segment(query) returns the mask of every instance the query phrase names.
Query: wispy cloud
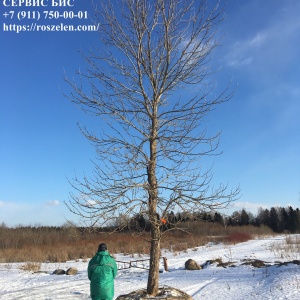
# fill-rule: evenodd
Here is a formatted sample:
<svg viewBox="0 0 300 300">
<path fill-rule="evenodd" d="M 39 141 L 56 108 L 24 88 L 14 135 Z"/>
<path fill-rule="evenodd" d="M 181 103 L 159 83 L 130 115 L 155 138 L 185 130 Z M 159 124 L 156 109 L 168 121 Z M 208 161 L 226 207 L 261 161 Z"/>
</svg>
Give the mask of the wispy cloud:
<svg viewBox="0 0 300 300">
<path fill-rule="evenodd" d="M 253 37 L 255 38 L 250 39 L 249 43 L 248 41 L 249 46 L 254 47 L 258 47 L 262 45 L 263 45 L 263 44 L 266 40 L 266 36 L 263 32 L 259 32 Z"/>
<path fill-rule="evenodd" d="M 259 48 L 263 46 L 264 42 L 266 41 L 266 37 L 265 33 L 259 32 L 253 36 L 253 37 L 235 42 L 233 46 L 231 47 L 226 56 L 227 64 L 228 65 L 232 67 L 239 67 L 247 65 L 250 65 L 256 58 L 256 52 Z"/>
<path fill-rule="evenodd" d="M 94 200 L 87 200 L 84 205 L 86 207 L 93 207 L 97 205 L 97 202 Z"/>
<path fill-rule="evenodd" d="M 45 204 L 48 206 L 56 206 L 60 205 L 60 201 L 56 200 L 53 200 L 49 201 Z"/>
<path fill-rule="evenodd" d="M 271 71 L 265 67 L 270 65 L 273 69 L 276 67 L 284 67 L 287 61 L 291 61 L 292 58 L 298 57 L 299 41 L 300 19 L 294 5 L 288 6 L 283 3 L 283 9 L 279 10 L 276 16 L 269 15 L 264 27 L 256 29 L 256 31 L 251 31 L 249 27 L 248 36 L 236 36 L 234 31 L 230 36 L 230 44 L 227 49 L 227 53 L 225 56 L 226 64 L 231 67 L 243 67 L 248 65 L 257 69 Z M 247 20 L 245 20 L 245 26 L 247 26 Z M 297 47 L 294 47 L 296 43 Z"/>
<path fill-rule="evenodd" d="M 243 209 L 247 210 L 245 211 L 250 211 L 251 213 L 256 214 L 259 208 L 263 208 L 265 209 L 269 207 L 266 204 L 260 203 L 247 202 L 247 201 L 242 202 L 237 201 L 232 204 L 231 210 L 235 210 L 239 211 Z"/>
</svg>

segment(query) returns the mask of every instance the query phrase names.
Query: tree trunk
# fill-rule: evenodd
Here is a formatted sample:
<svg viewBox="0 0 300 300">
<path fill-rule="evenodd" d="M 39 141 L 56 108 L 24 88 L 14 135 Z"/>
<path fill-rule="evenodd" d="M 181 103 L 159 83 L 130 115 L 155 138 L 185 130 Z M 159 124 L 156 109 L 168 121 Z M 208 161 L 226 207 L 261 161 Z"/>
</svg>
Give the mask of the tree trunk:
<svg viewBox="0 0 300 300">
<path fill-rule="evenodd" d="M 159 271 L 160 249 L 160 235 L 159 220 L 155 221 L 157 222 L 151 224 L 151 238 L 150 259 L 150 266 L 148 278 L 147 293 L 152 296 L 154 296 L 158 293 L 159 283 Z"/>
<path fill-rule="evenodd" d="M 160 248 L 160 241 L 161 237 L 160 230 L 160 220 L 157 214 L 158 189 L 157 184 L 156 172 L 157 154 L 157 125 L 158 123 L 156 114 L 157 112 L 157 107 L 154 103 L 153 108 L 154 113 L 152 117 L 152 126 L 150 142 L 150 159 L 149 164 L 147 170 L 148 174 L 148 178 L 149 190 L 148 189 L 149 196 L 148 205 L 151 228 L 151 236 L 150 259 L 150 266 L 148 278 L 147 293 L 155 297 L 158 292 L 159 282 L 159 270 Z"/>
</svg>

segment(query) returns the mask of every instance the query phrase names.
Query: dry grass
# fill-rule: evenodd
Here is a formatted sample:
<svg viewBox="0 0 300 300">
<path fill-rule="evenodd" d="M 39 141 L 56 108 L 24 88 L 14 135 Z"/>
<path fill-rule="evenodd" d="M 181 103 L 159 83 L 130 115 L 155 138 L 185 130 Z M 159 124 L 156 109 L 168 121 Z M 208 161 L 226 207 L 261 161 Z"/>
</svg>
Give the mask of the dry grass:
<svg viewBox="0 0 300 300">
<path fill-rule="evenodd" d="M 271 249 L 277 258 L 289 260 L 299 260 L 300 258 L 300 236 L 298 235 L 293 235 L 295 236 L 288 235 L 290 236 L 286 236 L 285 240 L 282 242 L 276 242 L 271 245 Z"/>
<path fill-rule="evenodd" d="M 22 265 L 21 269 L 25 271 L 34 272 L 38 272 L 40 270 L 41 266 L 41 264 L 39 263 L 33 262 L 29 262 L 27 263 L 23 265 Z"/>
<path fill-rule="evenodd" d="M 150 244 L 150 236 L 148 232 L 136 233 L 99 233 L 83 234 L 76 228 L 54 228 L 44 227 L 38 228 L 22 227 L 13 229 L 0 227 L 1 240 L 0 249 L 0 263 L 23 262 L 29 261 L 36 262 L 64 262 L 68 260 L 85 259 L 90 258 L 96 253 L 99 243 L 103 242 L 107 243 L 110 253 L 122 253 L 134 256 L 135 255 L 149 254 Z M 161 246 L 162 249 L 167 249 L 176 253 L 203 245 L 211 241 L 218 242 L 227 240 L 228 243 L 234 243 L 241 242 L 258 235 L 267 235 L 273 233 L 266 227 L 256 227 L 252 226 L 242 227 L 224 227 L 219 224 L 200 222 L 183 222 L 178 229 L 165 232 L 162 237 Z"/>
<path fill-rule="evenodd" d="M 149 238 L 148 234 L 144 233 L 138 236 L 129 234 L 121 233 L 110 234 L 108 233 L 99 233 L 95 234 L 90 234 L 84 235 L 73 241 L 66 240 L 65 242 L 59 239 L 48 244 L 31 244 L 29 239 L 23 243 L 17 243 L 15 247 L 13 246 L 0 249 L 0 262 L 4 263 L 29 261 L 44 262 L 46 261 L 51 262 L 64 262 L 68 260 L 85 259 L 92 257 L 97 251 L 99 243 L 103 242 L 107 243 L 110 253 L 122 253 L 131 255 L 148 253 L 149 249 Z M 12 241 L 8 241 L 7 244 L 13 244 Z M 13 235 L 9 239 L 14 240 Z"/>
<path fill-rule="evenodd" d="M 251 234 L 244 232 L 234 232 L 236 233 L 231 233 L 230 235 L 226 237 L 225 241 L 228 243 L 233 244 L 235 244 L 248 241 L 248 240 L 252 239 L 252 238 Z"/>
</svg>

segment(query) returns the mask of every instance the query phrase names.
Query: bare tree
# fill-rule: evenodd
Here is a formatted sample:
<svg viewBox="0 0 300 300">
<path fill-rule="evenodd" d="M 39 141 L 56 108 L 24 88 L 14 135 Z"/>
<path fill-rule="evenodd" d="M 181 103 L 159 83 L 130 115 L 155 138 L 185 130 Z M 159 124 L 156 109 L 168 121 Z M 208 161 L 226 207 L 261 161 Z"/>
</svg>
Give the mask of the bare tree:
<svg viewBox="0 0 300 300">
<path fill-rule="evenodd" d="M 214 209 L 224 207 L 238 195 L 238 189 L 228 191 L 226 185 L 212 186 L 211 170 L 202 170 L 204 156 L 214 155 L 219 143 L 219 132 L 209 137 L 204 126 L 205 117 L 216 106 L 226 101 L 232 96 L 227 89 L 216 95 L 213 82 L 210 78 L 210 55 L 217 45 L 215 30 L 222 19 L 223 11 L 218 4 L 210 8 L 206 1 L 176 0 L 122 0 L 105 3 L 95 8 L 100 38 L 99 48 L 83 56 L 89 68 L 85 73 L 78 72 L 80 80 L 75 81 L 66 79 L 73 89 L 69 98 L 86 112 L 98 117 L 102 121 L 98 132 L 94 133 L 84 127 L 80 127 L 85 137 L 94 144 L 97 154 L 97 159 L 94 163 L 94 175 L 82 179 L 74 178 L 72 184 L 76 191 L 67 205 L 72 212 L 91 222 L 92 225 L 103 225 L 106 221 L 117 217 L 120 212 L 127 217 L 138 213 L 145 215 L 150 222 L 150 266 L 147 289 L 148 294 L 154 295 L 158 292 L 160 247 L 162 231 L 161 221 L 171 210 L 192 211 L 209 208 Z"/>
</svg>

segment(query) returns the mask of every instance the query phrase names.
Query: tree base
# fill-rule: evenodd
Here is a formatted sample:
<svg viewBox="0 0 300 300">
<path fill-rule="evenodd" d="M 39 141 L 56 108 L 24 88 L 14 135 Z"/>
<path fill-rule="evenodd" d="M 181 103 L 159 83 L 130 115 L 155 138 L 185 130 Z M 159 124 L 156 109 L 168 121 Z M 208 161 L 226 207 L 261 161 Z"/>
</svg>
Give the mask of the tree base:
<svg viewBox="0 0 300 300">
<path fill-rule="evenodd" d="M 155 296 L 149 296 L 146 289 L 143 289 L 131 292 L 131 293 L 118 296 L 115 300 L 147 300 L 154 299 L 175 300 L 192 300 L 193 298 L 184 292 L 178 289 L 173 288 L 168 286 L 164 286 L 160 288 L 159 289 L 159 293 Z"/>
</svg>

